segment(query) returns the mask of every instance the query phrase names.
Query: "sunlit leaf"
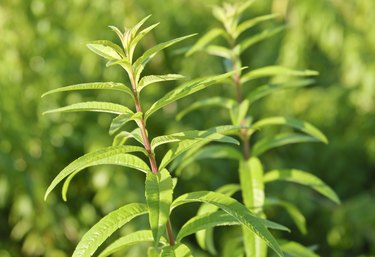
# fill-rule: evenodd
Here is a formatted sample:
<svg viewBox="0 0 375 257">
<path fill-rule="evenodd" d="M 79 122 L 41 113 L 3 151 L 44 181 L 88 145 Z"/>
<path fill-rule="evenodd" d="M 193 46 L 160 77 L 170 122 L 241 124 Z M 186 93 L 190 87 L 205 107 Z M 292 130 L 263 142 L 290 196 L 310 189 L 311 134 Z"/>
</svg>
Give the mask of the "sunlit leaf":
<svg viewBox="0 0 375 257">
<path fill-rule="evenodd" d="M 282 251 L 289 255 L 287 256 L 294 257 L 320 257 L 310 249 L 296 242 L 291 241 L 289 242 L 284 242 L 280 244 Z"/>
<path fill-rule="evenodd" d="M 91 166 L 106 164 L 112 164 L 116 165 L 132 167 L 140 170 L 144 172 L 149 171 L 149 167 L 140 159 L 137 157 L 125 153 L 136 152 L 142 152 L 146 155 L 148 154 L 143 148 L 135 146 L 116 146 L 114 147 L 109 147 L 92 152 L 84 155 L 72 162 L 67 166 L 57 175 L 48 188 L 45 195 L 45 200 L 49 194 L 56 186 L 59 183 L 65 178 L 71 174 Z"/>
<path fill-rule="evenodd" d="M 151 141 L 151 147 L 153 151 L 156 147 L 166 143 L 179 142 L 185 140 L 190 140 L 195 139 L 220 142 L 226 143 L 239 144 L 239 142 L 231 137 L 227 136 L 217 133 L 212 132 L 212 128 L 211 130 L 197 131 L 199 130 L 188 131 L 175 133 L 173 134 L 156 137 Z"/>
<path fill-rule="evenodd" d="M 299 77 L 308 76 L 314 76 L 318 75 L 318 72 L 310 70 L 296 70 L 281 66 L 268 66 L 260 68 L 251 71 L 245 74 L 241 77 L 241 83 L 245 83 L 251 80 L 259 78 L 281 75 L 282 76 L 295 76 Z"/>
<path fill-rule="evenodd" d="M 273 125 L 286 125 L 300 130 L 309 135 L 314 137 L 322 142 L 327 143 L 328 143 L 328 141 L 325 135 L 317 128 L 311 124 L 302 120 L 297 119 L 288 117 L 277 116 L 275 117 L 271 117 L 260 120 L 256 122 L 251 126 L 251 130 L 255 130 L 260 129 L 266 126 Z"/>
<path fill-rule="evenodd" d="M 134 52 L 135 49 L 140 40 L 156 27 L 160 24 L 158 23 L 156 23 L 144 29 L 138 33 L 135 37 L 130 43 L 129 49 L 129 53 L 130 57 L 129 57 L 132 61 L 132 59 Z"/>
<path fill-rule="evenodd" d="M 269 232 L 261 219 L 257 217 L 248 210 L 245 206 L 241 204 L 236 200 L 232 198 L 222 194 L 214 192 L 204 191 L 194 192 L 185 194 L 177 198 L 172 204 L 172 209 L 180 205 L 191 202 L 204 202 L 212 204 L 217 206 L 221 209 L 235 218 L 244 226 L 248 228 L 265 241 L 279 256 L 283 256 L 280 248 L 277 242 L 270 232 Z"/>
<path fill-rule="evenodd" d="M 140 230 L 121 237 L 107 247 L 102 251 L 98 257 L 105 257 L 110 255 L 116 252 L 121 250 L 122 251 L 133 245 L 140 243 L 147 242 L 152 242 L 154 241 L 152 233 L 150 230 Z M 166 245 L 167 241 L 164 239 L 166 238 L 161 238 L 161 242 Z"/>
<path fill-rule="evenodd" d="M 249 108 L 250 102 L 246 99 L 239 104 L 235 104 L 230 110 L 230 114 L 232 122 L 232 124 L 237 125 L 242 125 L 242 123 L 246 116 Z"/>
<path fill-rule="evenodd" d="M 130 121 L 139 119 L 142 117 L 142 113 L 140 112 L 136 112 L 138 113 L 130 114 L 121 114 L 112 120 L 109 131 L 109 134 L 112 135 L 118 131 L 123 126 Z"/>
<path fill-rule="evenodd" d="M 169 92 L 163 97 L 154 103 L 145 114 L 145 119 L 146 119 L 155 112 L 161 108 L 177 100 L 199 91 L 217 83 L 233 74 L 233 72 L 229 72 L 224 74 L 206 77 L 197 79 L 184 83 L 175 89 Z"/>
<path fill-rule="evenodd" d="M 87 44 L 87 46 L 90 50 L 99 55 L 109 60 L 121 60 L 125 55 L 121 47 L 115 44 L 110 41 L 104 40 L 99 40 L 97 41 L 93 41 Z"/>
<path fill-rule="evenodd" d="M 267 197 L 265 202 L 265 206 L 279 206 L 285 209 L 287 212 L 291 217 L 293 221 L 302 234 L 306 234 L 307 232 L 306 226 L 306 222 L 305 218 L 301 212 L 297 209 L 297 207 L 292 204 L 282 200 L 275 198 L 269 198 Z"/>
<path fill-rule="evenodd" d="M 86 83 L 68 86 L 63 87 L 51 90 L 43 94 L 42 97 L 44 97 L 50 94 L 61 92 L 73 91 L 82 90 L 102 90 L 100 89 L 107 90 L 111 90 L 123 92 L 127 94 L 133 98 L 133 94 L 129 87 L 121 83 L 107 82 L 94 82 L 92 83 Z"/>
<path fill-rule="evenodd" d="M 194 53 L 203 49 L 212 41 L 217 37 L 225 35 L 225 32 L 221 29 L 217 28 L 213 28 L 201 37 L 191 48 L 186 54 L 188 56 L 192 55 Z"/>
<path fill-rule="evenodd" d="M 169 173 L 165 168 L 156 174 L 148 171 L 146 178 L 145 191 L 147 204 L 149 212 L 149 219 L 150 225 L 154 239 L 155 247 L 159 243 L 161 236 L 164 234 L 170 211 L 170 206 L 172 202 L 173 188 L 173 184 L 172 179 Z"/>
<path fill-rule="evenodd" d="M 277 169 L 268 172 L 265 174 L 264 179 L 265 182 L 271 182 L 279 180 L 297 183 L 303 185 L 307 186 L 323 195 L 337 204 L 341 203 L 335 192 L 319 178 L 308 172 L 296 169 Z"/>
<path fill-rule="evenodd" d="M 191 104 L 186 108 L 179 112 L 176 117 L 178 121 L 179 120 L 187 114 L 194 110 L 203 108 L 204 107 L 217 106 L 222 107 L 227 109 L 231 109 L 236 103 L 236 101 L 232 99 L 223 97 L 211 97 L 209 98 L 196 101 Z"/>
<path fill-rule="evenodd" d="M 179 243 L 173 246 L 167 246 L 163 248 L 162 247 L 162 251 L 160 257 L 193 257 L 193 256 L 189 248 L 185 245 L 181 243 Z"/>
<path fill-rule="evenodd" d="M 195 35 L 196 34 L 192 34 L 187 36 L 181 37 L 165 42 L 159 44 L 149 49 L 140 57 L 135 61 L 134 66 L 136 76 L 135 77 L 136 81 L 138 81 L 141 73 L 143 70 L 145 66 L 158 52 L 181 41 L 191 37 Z"/>
<path fill-rule="evenodd" d="M 254 26 L 263 21 L 264 21 L 276 18 L 280 15 L 277 14 L 267 14 L 269 15 L 259 16 L 249 20 L 247 20 L 239 24 L 236 30 L 235 36 L 237 37 L 241 35 L 244 32 Z"/>
<path fill-rule="evenodd" d="M 211 55 L 222 57 L 226 59 L 230 60 L 232 56 L 232 52 L 231 49 L 222 46 L 216 45 L 211 45 L 205 48 L 206 52 L 210 54 Z"/>
<path fill-rule="evenodd" d="M 155 83 L 167 81 L 178 80 L 184 78 L 184 76 L 177 74 L 167 74 L 165 75 L 151 75 L 142 77 L 138 85 L 137 90 L 138 92 L 142 92 L 140 91 L 147 86 Z"/>
<path fill-rule="evenodd" d="M 132 131 L 133 132 L 122 131 L 118 134 L 115 137 L 113 141 L 113 146 L 122 145 L 124 145 L 127 140 L 127 139 L 132 138 L 139 142 L 139 143 L 143 145 L 143 141 L 140 130 L 141 129 L 137 128 Z"/>
<path fill-rule="evenodd" d="M 124 35 L 117 27 L 113 26 L 107 26 L 115 32 L 121 41 L 123 48 L 126 49 L 126 47 L 127 47 L 125 42 L 124 39 Z"/>
<path fill-rule="evenodd" d="M 240 53 L 242 53 L 250 47 L 255 44 L 261 41 L 269 38 L 277 34 L 285 29 L 285 26 L 281 26 L 274 29 L 270 29 L 264 30 L 258 34 L 254 36 L 244 40 L 239 44 L 240 49 Z"/>
<path fill-rule="evenodd" d="M 321 141 L 312 136 L 293 133 L 283 133 L 277 135 L 273 137 L 268 137 L 261 139 L 258 141 L 253 145 L 252 154 L 254 156 L 258 156 L 271 149 L 282 146 L 292 144 L 308 142 L 317 142 Z"/>
<path fill-rule="evenodd" d="M 74 252 L 73 253 L 72 257 L 91 257 L 95 252 L 107 238 L 117 230 L 136 217 L 147 213 L 147 207 L 145 204 L 137 203 L 132 203 L 124 206 L 110 213 L 103 218 L 98 222 L 86 233 L 78 244 Z"/>
<path fill-rule="evenodd" d="M 49 110 L 43 113 L 44 114 L 63 112 L 76 112 L 87 111 L 100 112 L 116 114 L 133 114 L 133 112 L 127 107 L 122 105 L 109 102 L 101 102 L 89 101 L 91 102 L 86 102 L 78 103 L 59 108 L 51 110 Z"/>
</svg>

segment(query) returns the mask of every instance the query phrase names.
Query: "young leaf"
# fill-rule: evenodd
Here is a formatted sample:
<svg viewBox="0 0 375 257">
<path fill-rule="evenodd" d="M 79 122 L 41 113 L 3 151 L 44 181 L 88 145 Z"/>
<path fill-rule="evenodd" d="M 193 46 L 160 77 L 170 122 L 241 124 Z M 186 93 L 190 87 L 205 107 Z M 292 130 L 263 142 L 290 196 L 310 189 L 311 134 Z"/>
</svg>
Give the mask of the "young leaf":
<svg viewBox="0 0 375 257">
<path fill-rule="evenodd" d="M 139 142 L 139 143 L 143 145 L 143 141 L 140 130 L 141 129 L 137 128 L 132 131 L 133 132 L 122 131 L 117 135 L 115 137 L 113 141 L 113 146 L 124 145 L 127 139 L 132 138 Z"/>
<path fill-rule="evenodd" d="M 276 18 L 280 15 L 277 14 L 267 14 L 269 15 L 259 16 L 249 20 L 247 20 L 239 24 L 237 28 L 235 33 L 235 37 L 237 37 L 241 35 L 244 32 L 254 26 L 263 21 L 265 21 Z"/>
<path fill-rule="evenodd" d="M 144 152 L 147 156 L 147 152 L 143 148 L 134 146 L 117 146 L 113 147 L 109 147 L 92 152 L 84 155 L 72 162 L 67 166 L 57 175 L 48 188 L 45 195 L 44 199 L 46 199 L 49 194 L 56 186 L 59 183 L 64 179 L 71 174 L 75 172 L 80 171 L 88 167 L 97 165 L 106 164 L 112 164 L 133 167 L 142 171 L 145 172 L 149 171 L 149 167 L 142 160 L 137 157 L 125 154 L 131 152 Z"/>
<path fill-rule="evenodd" d="M 169 217 L 170 210 L 170 206 L 172 202 L 173 186 L 172 178 L 167 170 L 164 169 L 156 174 L 148 171 L 146 178 L 145 191 L 147 204 L 149 212 L 149 219 L 150 225 L 154 239 L 155 247 L 159 243 L 161 236 L 164 234 L 166 225 Z"/>
<path fill-rule="evenodd" d="M 261 86 L 260 86 L 250 92 L 246 98 L 247 99 L 249 100 L 250 104 L 272 93 L 285 89 L 297 87 L 302 87 L 310 85 L 315 81 L 308 79 L 306 80 L 301 80 L 292 82 L 288 82 L 288 84 L 268 84 Z"/>
<path fill-rule="evenodd" d="M 94 82 L 92 83 L 86 83 L 68 86 L 63 87 L 51 90 L 43 94 L 42 97 L 44 97 L 50 94 L 61 92 L 71 91 L 84 90 L 101 90 L 99 89 L 108 90 L 113 90 L 123 92 L 127 94 L 133 98 L 133 94 L 129 87 L 121 83 L 107 82 Z"/>
<path fill-rule="evenodd" d="M 107 26 L 115 32 L 121 41 L 123 48 L 126 49 L 126 47 L 127 47 L 124 39 L 124 35 L 117 27 L 113 26 Z"/>
<path fill-rule="evenodd" d="M 285 26 L 281 26 L 274 29 L 270 29 L 264 30 L 260 33 L 254 36 L 244 40 L 239 44 L 240 49 L 240 53 L 242 53 L 250 47 L 255 44 L 261 41 L 271 37 L 284 30 L 285 28 Z"/>
<path fill-rule="evenodd" d="M 107 238 L 117 230 L 136 217 L 147 213 L 147 207 L 145 204 L 137 203 L 132 203 L 124 206 L 110 213 L 103 218 L 97 223 L 86 233 L 78 244 L 74 252 L 73 253 L 72 257 L 91 257 L 93 254 L 101 245 Z"/>
<path fill-rule="evenodd" d="M 176 144 L 176 146 L 169 150 L 167 152 L 164 156 L 162 160 L 160 165 L 160 169 L 164 168 L 167 165 L 173 160 L 185 152 L 189 150 L 197 150 L 201 147 L 210 142 L 210 140 L 205 140 L 203 141 L 199 139 L 193 139 L 191 140 L 187 139 Z M 214 134 L 218 133 L 222 134 L 231 131 L 240 129 L 241 127 L 237 126 L 228 125 L 224 126 L 221 126 L 212 128 L 206 131 L 209 132 L 207 135 L 208 136 L 210 132 Z"/>
<path fill-rule="evenodd" d="M 173 90 L 169 92 L 163 97 L 154 103 L 145 114 L 145 119 L 148 119 L 150 115 L 151 115 L 158 110 L 163 107 L 177 100 L 189 95 L 206 88 L 226 78 L 227 78 L 233 74 L 233 72 L 229 72 L 224 74 L 206 77 L 193 80 L 185 83 Z"/>
<path fill-rule="evenodd" d="M 125 55 L 121 48 L 117 45 L 109 41 L 105 40 L 100 40 L 96 41 L 93 41 L 87 44 L 87 46 L 90 50 L 106 59 L 111 60 L 120 60 L 125 57 Z"/>
<path fill-rule="evenodd" d="M 245 74 L 241 77 L 241 83 L 245 83 L 251 80 L 253 80 L 259 78 L 281 75 L 282 76 L 301 76 L 299 77 L 308 76 L 314 76 L 318 75 L 318 72 L 310 70 L 296 70 L 288 68 L 281 66 L 268 66 L 260 68 L 251 71 Z"/>
<path fill-rule="evenodd" d="M 301 120 L 288 117 L 277 116 L 275 117 L 271 117 L 260 120 L 253 124 L 250 129 L 253 130 L 261 129 L 263 127 L 270 125 L 286 125 L 300 130 L 309 135 L 314 137 L 322 142 L 327 143 L 328 143 L 328 141 L 325 135 L 317 128 L 311 124 L 307 122 Z"/>
<path fill-rule="evenodd" d="M 166 48 L 181 41 L 191 37 L 195 35 L 196 34 L 192 34 L 187 36 L 181 37 L 165 42 L 159 44 L 147 50 L 142 56 L 138 58 L 134 64 L 135 74 L 136 81 L 138 81 L 141 73 L 143 70 L 145 66 L 157 53 Z"/>
<path fill-rule="evenodd" d="M 292 182 L 307 186 L 323 195 L 335 203 L 340 204 L 340 201 L 335 192 L 319 178 L 307 172 L 301 170 L 293 169 L 277 169 L 268 172 L 265 174 L 264 179 L 265 182 L 272 182 L 278 180 Z"/>
<path fill-rule="evenodd" d="M 127 107 L 119 104 L 115 104 L 110 102 L 98 102 L 92 101 L 90 102 L 86 102 L 78 103 L 63 107 L 51 110 L 49 110 L 43 113 L 43 115 L 45 114 L 63 112 L 75 112 L 88 111 L 99 112 L 117 114 L 133 114 L 133 112 Z"/>
<path fill-rule="evenodd" d="M 121 114 L 112 120 L 109 131 L 109 134 L 112 135 L 119 130 L 123 126 L 130 121 L 139 119 L 142 117 L 142 113 L 140 112 L 136 112 L 138 113 L 130 114 Z"/>
<path fill-rule="evenodd" d="M 320 257 L 310 249 L 296 242 L 291 241 L 289 242 L 281 243 L 281 247 L 282 251 L 292 257 Z"/>
<path fill-rule="evenodd" d="M 194 202 L 204 202 L 212 204 L 217 206 L 238 220 L 241 224 L 241 225 L 245 226 L 252 231 L 261 238 L 276 252 L 278 256 L 283 256 L 280 247 L 275 239 L 272 235 L 267 229 L 262 220 L 250 212 L 245 206 L 241 204 L 236 200 L 232 198 L 219 193 L 206 191 L 201 191 L 199 192 L 194 192 L 185 194 L 177 198 L 172 204 L 172 209 L 176 207 L 185 203 Z"/>
<path fill-rule="evenodd" d="M 103 250 L 98 257 L 106 257 L 118 251 L 126 249 L 131 246 L 139 243 L 146 242 L 152 242 L 154 241 L 152 233 L 150 230 L 140 230 L 127 235 L 122 237 L 118 239 Z M 161 241 L 164 245 L 168 243 L 167 242 L 165 238 L 161 238 Z"/>
<path fill-rule="evenodd" d="M 151 75 L 142 77 L 138 85 L 137 90 L 138 92 L 142 92 L 140 91 L 147 86 L 155 83 L 167 81 L 178 80 L 184 78 L 184 76 L 177 74 L 167 74 L 165 75 Z"/>
<path fill-rule="evenodd" d="M 184 116 L 192 111 L 197 109 L 201 109 L 203 107 L 217 106 L 225 108 L 229 110 L 230 109 L 236 104 L 236 101 L 232 99 L 223 97 L 214 97 L 210 98 L 196 101 L 178 113 L 176 117 L 177 120 L 181 120 Z"/>
<path fill-rule="evenodd" d="M 266 198 L 265 205 L 266 206 L 279 206 L 284 208 L 288 213 L 302 234 L 306 234 L 307 232 L 306 226 L 306 222 L 305 218 L 301 212 L 292 204 L 282 200 L 275 198 Z"/>
<path fill-rule="evenodd" d="M 198 51 L 202 50 L 212 41 L 219 36 L 221 36 L 225 35 L 225 32 L 221 29 L 217 28 L 213 28 L 201 37 L 191 48 L 186 54 L 186 56 L 189 56 Z"/>
<path fill-rule="evenodd" d="M 144 29 L 136 35 L 134 39 L 130 42 L 129 51 L 129 59 L 132 60 L 135 49 L 140 40 L 151 31 L 160 24 L 158 23 L 156 23 Z"/>
<path fill-rule="evenodd" d="M 193 257 L 193 256 L 189 248 L 185 245 L 181 243 L 180 243 L 173 246 L 167 246 L 163 248 L 162 247 L 162 251 L 160 257 Z"/>
<path fill-rule="evenodd" d="M 213 133 L 212 131 L 208 130 L 202 131 L 194 130 L 192 131 L 188 131 L 175 133 L 173 134 L 156 137 L 152 140 L 151 145 L 152 150 L 155 150 L 156 147 L 167 143 L 177 142 L 185 140 L 190 140 L 195 139 L 200 140 L 215 141 L 219 142 L 237 144 L 238 146 L 239 142 L 238 141 L 228 136 L 223 135 L 218 133 Z"/>
<path fill-rule="evenodd" d="M 206 48 L 207 53 L 211 55 L 221 57 L 230 60 L 233 54 L 232 53 L 231 49 L 229 49 L 229 48 L 217 45 L 211 45 L 207 47 Z"/>
<path fill-rule="evenodd" d="M 237 125 L 242 125 L 241 123 L 245 118 L 247 114 L 249 107 L 250 104 L 248 100 L 246 99 L 239 104 L 235 104 L 230 110 L 230 114 L 232 122 L 232 124 Z"/>
<path fill-rule="evenodd" d="M 254 156 L 258 156 L 271 149 L 274 148 L 290 144 L 309 142 L 319 142 L 319 140 L 314 137 L 307 135 L 298 134 L 294 133 L 282 133 L 270 138 L 264 138 L 255 143 L 253 147 L 252 155 Z"/>
</svg>

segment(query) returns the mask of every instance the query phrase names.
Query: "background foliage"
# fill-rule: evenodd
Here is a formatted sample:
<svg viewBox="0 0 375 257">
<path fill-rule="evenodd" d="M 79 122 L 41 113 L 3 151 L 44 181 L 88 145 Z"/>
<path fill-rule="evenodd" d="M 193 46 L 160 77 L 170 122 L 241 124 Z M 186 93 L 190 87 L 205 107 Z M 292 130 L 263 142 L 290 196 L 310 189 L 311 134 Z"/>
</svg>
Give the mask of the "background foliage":
<svg viewBox="0 0 375 257">
<path fill-rule="evenodd" d="M 131 201 L 143 201 L 143 178 L 137 174 L 120 172 L 118 168 L 104 166 L 93 169 L 78 176 L 68 195 L 69 201 L 65 204 L 58 193 L 53 193 L 46 203 L 42 197 L 50 181 L 67 163 L 86 152 L 111 143 L 107 134 L 110 118 L 101 114 L 74 114 L 41 117 L 42 110 L 77 102 L 79 96 L 93 99 L 93 94 L 71 94 L 66 98 L 60 96 L 41 100 L 40 95 L 45 91 L 65 85 L 95 81 L 122 81 L 126 78 L 118 67 L 104 69 L 104 62 L 86 49 L 85 42 L 103 38 L 117 40 L 106 25 L 132 24 L 151 13 L 153 22 L 162 21 L 157 30 L 144 43 L 145 47 L 176 37 L 197 32 L 202 34 L 214 25 L 209 5 L 222 2 L 217 0 L 197 1 L 165 0 L 162 7 L 159 1 L 143 0 L 77 1 L 23 0 L 3 0 L 0 4 L 0 207 L 0 256 L 69 256 L 83 233 L 100 217 L 119 206 Z M 243 63 L 252 68 L 278 63 L 293 68 L 307 68 L 319 71 L 316 84 L 305 89 L 285 91 L 260 102 L 253 107 L 259 115 L 265 112 L 268 116 L 283 114 L 305 119 L 320 128 L 329 137 L 330 145 L 297 145 L 271 151 L 266 156 L 267 168 L 280 167 L 294 167 L 312 171 L 336 191 L 344 204 L 336 206 L 307 190 L 284 185 L 272 186 L 266 189 L 295 202 L 307 217 L 309 234 L 303 235 L 295 230 L 291 221 L 275 209 L 273 214 L 275 219 L 292 228 L 293 232 L 287 236 L 306 245 L 317 245 L 321 256 L 369 256 L 375 254 L 375 115 L 375 29 L 372 25 L 375 14 L 375 2 L 370 0 L 345 1 L 340 0 L 263 0 L 253 5 L 248 17 L 272 12 L 281 14 L 277 23 L 285 23 L 289 26 L 284 32 L 246 51 Z M 237 177 L 231 162 L 217 161 L 209 165 L 203 162 L 194 164 L 182 173 L 178 188 L 181 192 L 216 188 L 225 183 L 236 181 Z M 189 76 L 218 73 L 222 71 L 221 63 L 204 54 L 185 58 L 172 49 L 160 55 L 150 64 L 148 73 L 180 73 Z M 209 109 L 189 115 L 177 124 L 174 119 L 177 111 L 190 104 L 187 100 L 165 108 L 158 120 L 150 122 L 151 131 L 167 133 L 180 129 L 204 129 L 217 125 L 217 121 L 204 118 L 222 114 Z M 163 96 L 162 86 L 143 95 L 145 100 Z M 119 97 L 96 92 L 94 96 L 102 99 Z M 218 95 L 209 90 L 194 96 L 201 99 L 207 94 Z M 183 223 L 178 212 L 172 218 L 175 224 Z M 140 248 L 130 249 L 136 257 Z M 259 30 L 273 24 L 265 23 Z M 136 229 L 128 226 L 125 231 Z M 273 133 L 267 130 L 261 133 Z"/>
</svg>

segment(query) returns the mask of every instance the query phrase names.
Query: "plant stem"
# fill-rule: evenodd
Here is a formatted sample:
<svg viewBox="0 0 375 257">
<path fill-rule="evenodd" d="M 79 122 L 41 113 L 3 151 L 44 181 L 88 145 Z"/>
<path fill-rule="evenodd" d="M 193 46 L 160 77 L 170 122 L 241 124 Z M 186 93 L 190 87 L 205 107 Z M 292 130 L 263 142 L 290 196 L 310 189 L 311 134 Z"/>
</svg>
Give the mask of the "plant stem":
<svg viewBox="0 0 375 257">
<path fill-rule="evenodd" d="M 144 147 L 148 154 L 149 162 L 150 162 L 151 170 L 153 174 L 157 174 L 159 172 L 155 157 L 155 155 L 152 150 L 145 123 L 145 122 L 143 115 L 137 123 L 138 126 L 141 132 Z M 131 82 L 135 103 L 136 111 L 142 113 L 143 113 L 142 110 L 137 90 L 137 84 L 134 78 L 134 72 L 132 69 L 132 74 L 129 74 L 129 75 Z M 168 219 L 166 226 L 166 227 L 169 243 L 171 246 L 175 245 L 175 241 L 174 237 L 170 220 Z"/>
</svg>

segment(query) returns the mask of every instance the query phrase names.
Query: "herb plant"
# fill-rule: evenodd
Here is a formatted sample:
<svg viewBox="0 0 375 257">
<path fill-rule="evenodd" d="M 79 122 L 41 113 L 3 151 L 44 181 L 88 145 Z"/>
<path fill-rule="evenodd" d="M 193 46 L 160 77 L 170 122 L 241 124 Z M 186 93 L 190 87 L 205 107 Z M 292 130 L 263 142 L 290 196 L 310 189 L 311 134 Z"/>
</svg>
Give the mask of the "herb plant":
<svg viewBox="0 0 375 257">
<path fill-rule="evenodd" d="M 231 78 L 225 82 L 234 90 L 235 99 L 219 96 L 208 98 L 198 101 L 179 113 L 178 118 L 180 119 L 193 110 L 211 106 L 217 106 L 227 109 L 233 126 L 242 126 L 235 133 L 241 142 L 241 151 L 231 146 L 211 146 L 203 147 L 205 143 L 198 144 L 175 160 L 172 167 L 180 171 L 194 161 L 209 158 L 230 158 L 238 161 L 239 185 L 233 184 L 223 186 L 216 191 L 229 195 L 241 191 L 244 205 L 260 218 L 266 218 L 265 209 L 271 206 L 279 206 L 284 208 L 291 217 L 299 230 L 305 235 L 306 231 L 305 218 L 295 205 L 291 203 L 274 196 L 265 196 L 265 186 L 269 183 L 277 181 L 286 181 L 300 184 L 311 188 L 334 202 L 339 204 L 339 199 L 331 188 L 318 178 L 310 173 L 302 170 L 289 168 L 285 169 L 275 169 L 264 173 L 264 166 L 260 158 L 265 152 L 274 148 L 290 144 L 308 142 L 320 142 L 327 143 L 327 139 L 322 132 L 308 122 L 289 117 L 277 116 L 255 120 L 254 115 L 251 108 L 255 102 L 268 95 L 289 88 L 303 87 L 311 84 L 311 79 L 300 79 L 304 77 L 317 75 L 316 71 L 306 70 L 300 71 L 278 66 L 268 66 L 252 70 L 243 70 L 241 55 L 254 44 L 270 37 L 283 30 L 283 26 L 263 31 L 250 37 L 243 37 L 244 33 L 259 23 L 277 18 L 274 14 L 261 16 L 241 21 L 241 17 L 254 1 L 245 1 L 234 4 L 228 4 L 213 7 L 213 14 L 222 26 L 211 29 L 196 42 L 187 53 L 188 56 L 198 51 L 204 51 L 211 55 L 221 57 L 225 68 L 227 72 L 232 72 Z M 242 236 L 226 241 L 227 247 L 231 247 L 228 256 L 242 256 L 244 252 L 249 257 L 267 257 L 267 246 L 263 240 L 247 228 L 243 227 Z M 312 250 L 295 242 L 282 241 L 281 247 L 284 252 L 291 256 L 317 256 Z M 214 245 L 212 229 L 197 232 L 196 237 L 198 244 L 212 254 L 217 255 Z M 291 132 L 284 133 L 263 137 L 258 140 L 257 132 L 268 126 L 274 126 L 281 125 L 292 128 Z M 257 80 L 276 76 L 289 78 L 259 86 Z M 197 215 L 216 211 L 216 207 L 202 205 Z M 243 246 L 243 250 L 237 250 Z"/>
<path fill-rule="evenodd" d="M 153 84 L 182 79 L 181 75 L 175 74 L 142 76 L 142 72 L 149 61 L 159 52 L 166 48 L 191 37 L 191 35 L 174 39 L 154 46 L 136 58 L 134 53 L 137 45 L 145 35 L 154 29 L 157 24 L 141 29 L 149 17 L 146 17 L 133 27 L 122 32 L 117 27 L 110 27 L 118 36 L 121 42 L 121 46 L 106 40 L 95 41 L 88 44 L 88 48 L 108 61 L 106 66 L 119 65 L 125 70 L 129 80 L 128 84 L 109 82 L 98 82 L 73 85 L 52 90 L 42 96 L 46 96 L 55 93 L 84 90 L 107 90 L 116 91 L 124 94 L 124 103 L 107 102 L 99 101 L 81 102 L 45 112 L 49 113 L 90 111 L 107 113 L 115 115 L 109 129 L 109 134 L 114 136 L 113 145 L 86 154 L 73 161 L 58 174 L 47 189 L 45 199 L 57 185 L 64 180 L 62 191 L 63 200 L 66 200 L 67 191 L 72 180 L 79 172 L 91 166 L 107 164 L 121 166 L 145 173 L 145 203 L 132 203 L 122 206 L 108 214 L 99 221 L 86 233 L 78 244 L 73 254 L 74 257 L 92 256 L 109 236 L 136 217 L 147 214 L 149 218 L 149 230 L 140 230 L 119 238 L 102 251 L 99 256 L 107 256 L 130 245 L 143 242 L 153 242 L 148 251 L 148 256 L 192 256 L 191 251 L 181 240 L 188 235 L 193 234 L 200 230 L 223 225 L 242 225 L 247 236 L 256 234 L 266 244 L 273 249 L 278 256 L 284 256 L 279 245 L 267 228 L 286 230 L 283 226 L 266 220 L 259 215 L 259 211 L 250 210 L 230 196 L 217 192 L 203 191 L 186 193 L 173 200 L 173 192 L 176 185 L 176 179 L 172 177 L 167 167 L 171 162 L 197 145 L 202 145 L 213 141 L 232 144 L 238 143 L 235 139 L 223 134 L 235 131 L 250 131 L 241 129 L 243 117 L 238 113 L 239 121 L 227 126 L 221 126 L 202 131 L 197 130 L 157 136 L 151 139 L 148 132 L 147 120 L 156 114 L 158 110 L 175 101 L 203 89 L 221 82 L 233 76 L 238 78 L 240 65 L 227 73 L 195 79 L 183 83 L 157 100 L 146 110 L 142 104 L 142 90 Z M 176 208 L 190 202 L 206 203 L 216 208 L 206 213 L 199 214 L 186 222 L 174 237 L 170 216 L 171 212 Z M 159 145 L 173 143 L 173 145 L 164 155 L 158 164 L 156 157 Z M 255 165 L 261 165 L 255 157 L 249 160 L 245 159 L 241 162 L 241 170 L 247 170 Z M 134 129 L 130 131 L 123 129 L 126 123 L 134 123 Z M 268 180 L 273 180 L 281 172 L 277 171 L 268 176 Z M 241 107 L 238 111 L 242 113 L 247 108 Z M 260 147 L 258 152 L 265 149 Z"/>
</svg>

